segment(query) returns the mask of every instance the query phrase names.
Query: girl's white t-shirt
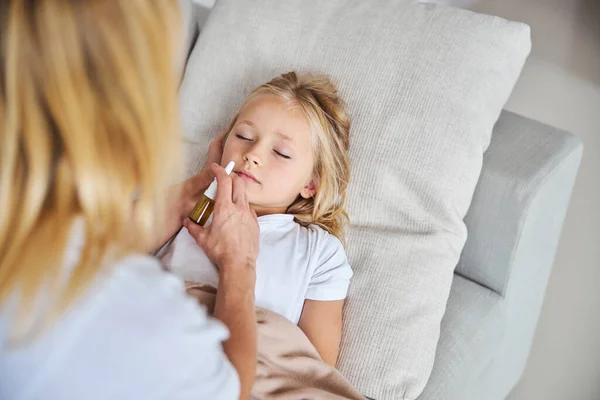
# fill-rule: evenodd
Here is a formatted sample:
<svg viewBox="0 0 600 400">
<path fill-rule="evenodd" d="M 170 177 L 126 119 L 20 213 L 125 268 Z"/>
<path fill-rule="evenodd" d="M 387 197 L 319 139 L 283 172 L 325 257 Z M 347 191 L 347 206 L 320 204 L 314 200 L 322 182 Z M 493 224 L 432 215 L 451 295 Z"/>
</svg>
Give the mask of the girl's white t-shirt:
<svg viewBox="0 0 600 400">
<path fill-rule="evenodd" d="M 316 225 L 304 227 L 295 222 L 292 214 L 275 214 L 258 217 L 260 236 L 259 253 L 257 261 L 255 297 L 256 305 L 278 313 L 298 324 L 305 299 L 328 301 L 345 299 L 353 273 L 342 244 L 337 238 Z M 185 280 L 207 284 L 218 287 L 218 269 L 208 258 L 186 229 L 182 229 L 175 238 L 163 261 L 173 272 Z"/>
</svg>

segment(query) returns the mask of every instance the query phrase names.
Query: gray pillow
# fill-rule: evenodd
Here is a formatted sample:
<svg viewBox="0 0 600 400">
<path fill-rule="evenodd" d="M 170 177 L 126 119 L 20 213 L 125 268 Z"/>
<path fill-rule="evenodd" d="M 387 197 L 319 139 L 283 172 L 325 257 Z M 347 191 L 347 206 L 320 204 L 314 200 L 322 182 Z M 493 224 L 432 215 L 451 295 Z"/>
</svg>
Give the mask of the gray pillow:
<svg viewBox="0 0 600 400">
<path fill-rule="evenodd" d="M 530 31 L 526 25 L 466 11 L 404 1 L 319 0 L 219 0 L 213 10 L 188 61 L 180 94 L 187 174 L 195 173 L 202 163 L 209 139 L 226 126 L 227 122 L 252 88 L 290 69 L 330 74 L 348 103 L 352 117 L 351 144 L 352 173 L 348 209 L 352 224 L 348 234 L 348 254 L 355 273 L 344 312 L 344 330 L 338 367 L 365 395 L 378 399 L 415 399 L 425 386 L 432 368 L 439 331 L 455 267 L 468 234 L 463 219 L 470 203 L 493 126 L 518 77 L 530 49 Z"/>
</svg>

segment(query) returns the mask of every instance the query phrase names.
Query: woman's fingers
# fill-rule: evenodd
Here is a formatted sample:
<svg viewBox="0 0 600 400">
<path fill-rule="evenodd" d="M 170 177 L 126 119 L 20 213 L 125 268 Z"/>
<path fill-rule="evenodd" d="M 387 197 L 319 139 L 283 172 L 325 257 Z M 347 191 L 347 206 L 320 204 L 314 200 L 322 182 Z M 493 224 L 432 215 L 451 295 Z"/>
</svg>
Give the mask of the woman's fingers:
<svg viewBox="0 0 600 400">
<path fill-rule="evenodd" d="M 246 196 L 246 189 L 245 184 L 243 180 L 237 176 L 232 176 L 233 188 L 232 199 L 234 203 L 243 205 L 248 207 L 248 204 Z"/>
<path fill-rule="evenodd" d="M 204 237 L 206 233 L 206 229 L 203 227 L 195 223 L 190 219 L 186 218 L 183 223 L 184 227 L 187 229 L 190 234 L 196 241 L 198 245 L 202 246 L 202 243 L 204 243 Z"/>
<path fill-rule="evenodd" d="M 220 163 L 222 154 L 223 144 L 223 140 L 228 130 L 222 130 L 217 136 L 217 137 L 212 140 L 209 146 L 208 154 L 207 159 L 207 165 L 210 165 L 212 163 Z"/>
<path fill-rule="evenodd" d="M 222 141 L 227 133 L 227 129 L 223 129 L 217 136 L 214 140 L 217 141 L 222 142 Z"/>
<path fill-rule="evenodd" d="M 217 180 L 217 194 L 215 202 L 216 205 L 220 205 L 224 203 L 232 203 L 232 180 L 230 176 L 226 173 L 224 168 L 217 164 L 211 164 L 211 169 Z"/>
</svg>

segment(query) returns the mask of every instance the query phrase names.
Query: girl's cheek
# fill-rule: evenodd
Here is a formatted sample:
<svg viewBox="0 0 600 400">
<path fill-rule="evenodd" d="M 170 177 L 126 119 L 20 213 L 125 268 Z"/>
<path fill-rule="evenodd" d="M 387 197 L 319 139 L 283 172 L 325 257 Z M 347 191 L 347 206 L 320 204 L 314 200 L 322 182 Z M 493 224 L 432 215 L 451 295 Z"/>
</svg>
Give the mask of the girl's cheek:
<svg viewBox="0 0 600 400">
<path fill-rule="evenodd" d="M 235 155 L 239 154 L 240 151 L 239 146 L 234 145 L 236 144 L 229 144 L 231 145 L 226 145 L 224 150 L 224 154 L 231 155 Z"/>
<path fill-rule="evenodd" d="M 269 174 L 274 179 L 278 181 L 282 187 L 286 187 L 295 180 L 294 171 L 285 167 L 287 166 L 278 165 L 277 168 L 270 169 Z"/>
</svg>

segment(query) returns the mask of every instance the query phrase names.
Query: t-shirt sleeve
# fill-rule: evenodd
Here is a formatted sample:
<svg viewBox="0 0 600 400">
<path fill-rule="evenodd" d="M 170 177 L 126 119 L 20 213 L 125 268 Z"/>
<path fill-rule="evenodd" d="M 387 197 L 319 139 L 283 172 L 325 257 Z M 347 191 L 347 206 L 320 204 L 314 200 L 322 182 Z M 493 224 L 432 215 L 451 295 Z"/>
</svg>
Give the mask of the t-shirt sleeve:
<svg viewBox="0 0 600 400">
<path fill-rule="evenodd" d="M 338 238 L 326 232 L 322 232 L 318 237 L 319 242 L 317 246 L 318 252 L 316 267 L 313 273 L 307 290 L 306 299 L 326 301 L 341 300 L 346 298 L 350 281 L 353 273 L 342 244 Z"/>
<path fill-rule="evenodd" d="M 171 274 L 163 271 L 156 260 L 143 256 L 136 256 L 118 265 L 112 277 L 83 304 L 63 327 L 61 338 L 50 342 L 63 346 L 60 358 L 50 374 L 41 378 L 45 382 L 43 386 L 46 393 L 62 394 L 61 399 L 172 399 L 176 400 L 201 399 L 230 400 L 238 399 L 240 387 L 238 375 L 222 349 L 222 342 L 228 338 L 228 331 L 222 323 L 208 316 L 204 308 L 185 293 L 183 282 Z"/>
</svg>

